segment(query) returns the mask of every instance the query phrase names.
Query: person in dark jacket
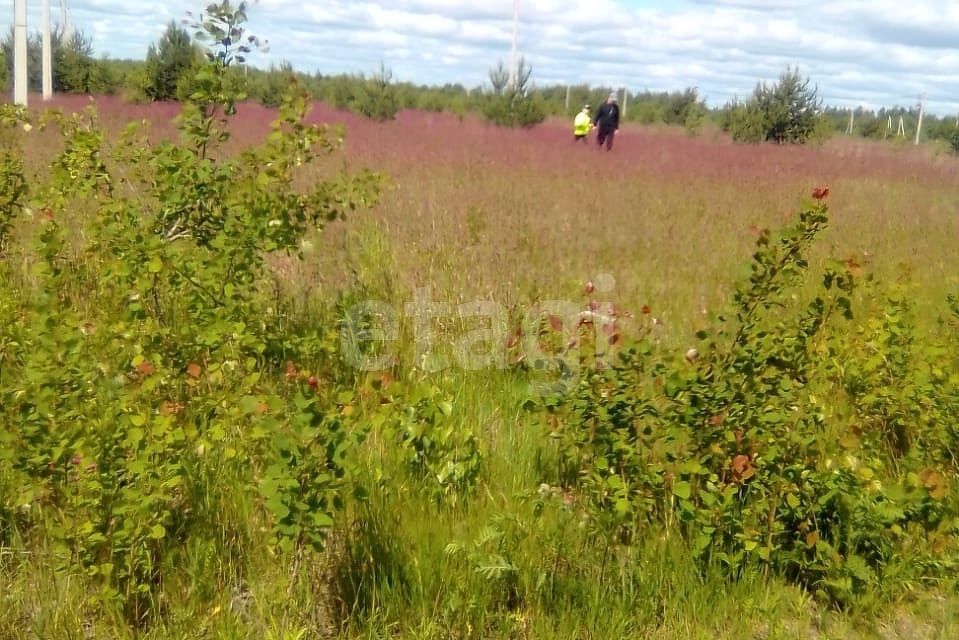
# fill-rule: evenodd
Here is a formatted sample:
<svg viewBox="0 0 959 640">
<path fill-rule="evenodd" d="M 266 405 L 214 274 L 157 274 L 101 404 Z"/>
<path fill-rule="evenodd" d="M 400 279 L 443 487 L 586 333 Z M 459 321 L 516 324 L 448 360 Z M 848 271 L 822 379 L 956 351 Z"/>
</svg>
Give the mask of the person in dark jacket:
<svg viewBox="0 0 959 640">
<path fill-rule="evenodd" d="M 600 105 L 593 119 L 593 124 L 597 129 L 598 133 L 597 138 L 597 142 L 599 146 L 605 145 L 608 152 L 612 148 L 614 135 L 619 126 L 619 107 L 617 103 L 615 94 L 611 93 L 603 104 Z"/>
</svg>

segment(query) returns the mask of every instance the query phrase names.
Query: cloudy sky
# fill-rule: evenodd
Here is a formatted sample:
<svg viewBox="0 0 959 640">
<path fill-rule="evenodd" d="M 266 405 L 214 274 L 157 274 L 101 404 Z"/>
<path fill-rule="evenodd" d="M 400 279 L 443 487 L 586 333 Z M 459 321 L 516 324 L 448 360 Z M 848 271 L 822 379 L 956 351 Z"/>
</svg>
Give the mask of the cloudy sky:
<svg viewBox="0 0 959 640">
<path fill-rule="evenodd" d="M 959 0 L 832 0 L 828 2 L 787 0 L 520 0 L 519 50 L 532 65 L 537 83 L 584 83 L 607 86 L 627 86 L 632 90 L 679 90 L 694 85 L 712 106 L 749 94 L 758 80 L 774 80 L 787 65 L 796 66 L 816 84 L 826 104 L 846 106 L 913 106 L 925 93 L 928 111 L 942 115 L 959 113 Z M 270 53 L 255 56 L 257 67 L 289 60 L 297 69 L 326 73 L 374 71 L 382 60 L 398 79 L 427 84 L 458 82 L 474 87 L 486 83 L 488 69 L 499 59 L 509 60 L 514 0 L 394 0 L 388 3 L 359 0 L 261 0 L 249 10 L 250 30 L 270 40 Z M 203 1 L 66 0 L 73 24 L 92 37 L 98 53 L 116 57 L 141 57 L 168 23 L 204 6 Z M 40 0 L 30 0 L 30 30 L 38 24 Z M 59 0 L 53 0 L 55 21 L 59 20 Z M 12 22 L 12 0 L 7 14 Z"/>
</svg>

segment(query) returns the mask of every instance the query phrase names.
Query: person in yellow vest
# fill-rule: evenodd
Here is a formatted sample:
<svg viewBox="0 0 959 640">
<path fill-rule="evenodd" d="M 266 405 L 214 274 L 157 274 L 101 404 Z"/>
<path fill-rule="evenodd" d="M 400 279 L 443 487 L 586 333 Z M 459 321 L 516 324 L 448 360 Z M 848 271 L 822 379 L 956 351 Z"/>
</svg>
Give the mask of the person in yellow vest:
<svg viewBox="0 0 959 640">
<path fill-rule="evenodd" d="M 574 117 L 574 141 L 586 140 L 589 133 L 593 126 L 590 115 L 589 104 L 583 106 L 582 110 Z"/>
</svg>

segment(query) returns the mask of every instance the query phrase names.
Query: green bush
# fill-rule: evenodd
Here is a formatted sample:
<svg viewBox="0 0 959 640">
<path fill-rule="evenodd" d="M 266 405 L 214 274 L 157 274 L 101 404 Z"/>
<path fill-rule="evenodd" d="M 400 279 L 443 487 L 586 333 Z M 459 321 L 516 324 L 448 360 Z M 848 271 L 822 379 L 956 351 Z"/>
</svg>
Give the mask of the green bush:
<svg viewBox="0 0 959 640">
<path fill-rule="evenodd" d="M 375 174 L 339 175 L 298 189 L 300 172 L 337 149 L 341 132 L 305 122 L 310 96 L 293 88 L 285 95 L 268 138 L 233 157 L 220 153 L 236 98 L 227 75 L 235 50 L 219 41 L 222 53 L 197 71 L 190 99 L 177 122 L 181 140 L 152 144 L 132 124 L 114 146 L 108 146 L 93 109 L 67 117 L 54 112 L 44 123 L 61 132 L 62 149 L 29 190 L 36 228 L 24 253 L 32 267 L 28 278 L 4 265 L 0 275 L 0 319 L 14 313 L 25 322 L 4 323 L 0 338 L 0 536 L 8 537 L 12 525 L 29 545 L 51 544 L 57 564 L 87 581 L 104 616 L 117 615 L 138 629 L 161 617 L 165 567 L 175 566 L 182 547 L 223 516 L 209 477 L 252 496 L 258 518 L 271 526 L 279 552 L 297 560 L 320 550 L 351 489 L 349 452 L 365 433 L 345 408 L 354 402 L 337 377 L 311 373 L 307 365 L 334 359 L 337 327 L 306 329 L 289 322 L 284 304 L 275 297 L 265 259 L 270 252 L 298 253 L 304 234 L 377 199 L 380 179 Z M 16 140 L 4 133 L 2 196 L 15 213 L 27 191 L 17 176 Z M 4 128 L 29 126 L 25 110 L 4 111 Z M 224 3 L 217 17 L 238 23 L 236 10 Z M 75 246 L 76 234 L 90 240 Z"/>
<path fill-rule="evenodd" d="M 510 74 L 501 61 L 490 73 L 490 77 L 493 89 L 492 93 L 484 97 L 481 109 L 485 118 L 494 124 L 506 127 L 530 127 L 545 121 L 546 113 L 539 100 L 528 89 L 532 68 L 520 59 L 517 65 L 517 75 L 515 82 L 511 82 Z"/>
<path fill-rule="evenodd" d="M 959 154 L 959 130 L 954 131 L 949 139 L 950 148 L 954 154 Z"/>
<path fill-rule="evenodd" d="M 150 45 L 147 55 L 142 79 L 143 83 L 142 90 L 147 99 L 155 101 L 189 98 L 188 88 L 196 66 L 202 55 L 186 30 L 171 22 L 158 42 Z"/>
<path fill-rule="evenodd" d="M 804 143 L 822 136 L 825 129 L 821 125 L 821 104 L 816 89 L 809 86 L 809 80 L 800 77 L 798 70 L 788 69 L 780 75 L 779 82 L 770 86 L 763 82 L 757 85 L 750 100 L 743 104 L 736 103 L 727 106 L 722 126 L 736 141 L 751 142 L 772 141 L 778 143 Z"/>
<path fill-rule="evenodd" d="M 908 296 L 894 293 L 878 300 L 881 315 L 854 329 L 853 294 L 858 266 L 848 261 L 831 264 L 821 275 L 819 290 L 803 303 L 797 294 L 807 282 L 807 252 L 827 225 L 826 188 L 815 192 L 819 200 L 801 211 L 797 223 L 775 238 L 765 231 L 758 241 L 749 279 L 737 287 L 731 307 L 712 330 L 699 332 L 700 344 L 679 357 L 657 353 L 641 331 L 612 364 L 583 368 L 578 387 L 568 394 L 545 398 L 544 407 L 558 418 L 559 482 L 581 493 L 594 534 L 625 549 L 650 536 L 679 532 L 704 568 L 718 564 L 737 576 L 758 565 L 844 605 L 881 583 L 891 589 L 897 582 L 944 578 L 959 558 L 953 535 L 959 530 L 959 502 L 949 488 L 956 481 L 956 422 L 959 417 L 959 380 L 944 362 L 955 362 L 959 351 L 917 345 Z M 897 561 L 909 549 L 909 560 Z"/>
<path fill-rule="evenodd" d="M 392 72 L 382 65 L 378 72 L 365 81 L 364 92 L 357 96 L 354 106 L 354 110 L 367 117 L 375 120 L 384 121 L 394 119 L 400 107 L 396 89 L 392 82 Z"/>
</svg>

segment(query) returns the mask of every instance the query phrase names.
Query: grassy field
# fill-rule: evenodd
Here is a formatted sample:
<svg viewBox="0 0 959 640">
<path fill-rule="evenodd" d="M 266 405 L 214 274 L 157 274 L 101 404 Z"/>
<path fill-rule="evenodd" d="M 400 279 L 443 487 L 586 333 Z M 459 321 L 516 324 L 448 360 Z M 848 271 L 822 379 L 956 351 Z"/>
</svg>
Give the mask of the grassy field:
<svg viewBox="0 0 959 640">
<path fill-rule="evenodd" d="M 200 531 L 163 559 L 158 619 L 138 633 L 102 605 L 80 571 L 58 569 L 45 536 L 0 536 L 0 638 L 485 638 L 613 639 L 618 638 L 954 638 L 959 631 L 959 600 L 951 580 L 875 585 L 845 609 L 818 598 L 784 577 L 759 570 L 731 575 L 720 566 L 696 567 L 676 532 L 652 529 L 615 553 L 594 538 L 575 488 L 560 486 L 557 456 L 544 415 L 523 410 L 528 394 L 527 373 L 513 366 L 467 370 L 454 364 L 432 372 L 411 343 L 409 323 L 404 322 L 389 380 L 404 388 L 436 389 L 451 402 L 450 428 L 475 435 L 481 466 L 471 490 L 438 498 L 404 474 L 404 450 L 374 431 L 354 453 L 367 499 L 349 502 L 339 515 L 325 553 L 309 561 L 268 551 L 269 521 L 258 501 L 211 467 L 195 509 L 207 514 Z M 680 131 L 623 126 L 611 152 L 574 143 L 567 122 L 549 122 L 530 130 L 508 131 L 447 114 L 401 112 L 395 121 L 375 124 L 316 104 L 309 120 L 346 124 L 345 153 L 301 179 L 307 184 L 344 168 L 369 167 L 388 176 L 381 202 L 308 237 L 302 260 L 275 254 L 269 262 L 287 299 L 298 301 L 299 322 L 332 323 L 332 301 L 381 301 L 401 316 L 417 294 L 448 308 L 431 326 L 433 352 L 450 358 L 450 346 L 478 325 L 451 312 L 461 305 L 484 301 L 503 311 L 496 336 L 508 337 L 515 319 L 549 299 L 587 305 L 586 281 L 600 287 L 591 295 L 648 323 L 655 343 L 666 352 L 683 353 L 731 300 L 735 283 L 746 275 L 761 229 L 785 227 L 809 202 L 813 187 L 829 185 L 830 226 L 811 251 L 813 269 L 836 257 L 884 283 L 905 282 L 916 305 L 918 336 L 931 335 L 948 293 L 959 291 L 959 161 L 928 148 L 833 139 L 820 147 L 742 146 L 711 130 L 695 137 Z M 124 120 L 148 119 L 158 137 L 172 134 L 173 106 L 136 106 L 98 99 L 101 121 L 115 133 Z M 232 125 L 236 147 L 265 135 L 272 112 L 243 103 Z M 52 132 L 25 138 L 25 161 L 29 167 L 44 167 L 55 148 Z M 32 236 L 35 224 L 28 219 L 15 226 L 13 245 Z M 356 375 L 355 388 L 368 391 L 368 378 Z M 61 98 L 63 109 L 78 109 L 82 103 Z"/>
</svg>

